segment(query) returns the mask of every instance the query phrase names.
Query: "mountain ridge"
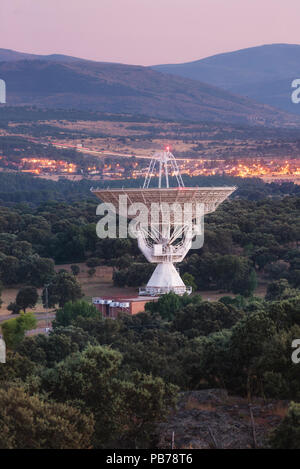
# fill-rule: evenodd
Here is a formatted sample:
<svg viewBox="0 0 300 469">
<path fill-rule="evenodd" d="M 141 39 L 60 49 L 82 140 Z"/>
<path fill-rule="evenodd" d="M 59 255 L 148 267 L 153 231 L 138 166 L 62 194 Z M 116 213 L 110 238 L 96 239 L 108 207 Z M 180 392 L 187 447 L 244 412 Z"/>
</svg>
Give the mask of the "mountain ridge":
<svg viewBox="0 0 300 469">
<path fill-rule="evenodd" d="M 70 57 L 66 61 L 60 56 L 60 60 L 30 59 L 19 53 L 7 61 L 1 61 L 1 48 L 0 51 L 0 77 L 6 81 L 7 89 L 7 103 L 14 105 L 39 105 L 47 107 L 60 107 L 99 110 L 106 112 L 140 114 L 160 118 L 220 122 L 228 122 L 255 125 L 278 126 L 299 126 L 300 118 L 275 109 L 269 106 L 256 103 L 248 99 L 226 91 L 213 85 L 156 71 L 149 67 L 103 62 L 90 61 Z M 58 56 L 53 53 L 52 58 Z"/>
<path fill-rule="evenodd" d="M 291 84 L 294 79 L 300 77 L 300 45 L 279 43 L 263 45 L 215 55 L 191 62 L 176 64 L 164 64 L 151 67 L 155 70 L 183 77 L 206 82 L 236 94 L 247 97 L 261 103 L 273 106 L 291 113 L 300 114 L 300 107 L 291 102 Z"/>
<path fill-rule="evenodd" d="M 16 51 L 11 49 L 6 49 L 0 48 L 0 62 L 12 62 L 24 60 L 34 60 L 57 61 L 65 62 L 82 61 L 89 61 L 88 59 L 84 59 L 66 55 L 62 54 L 51 54 L 47 55 L 39 54 L 34 54 Z"/>
</svg>

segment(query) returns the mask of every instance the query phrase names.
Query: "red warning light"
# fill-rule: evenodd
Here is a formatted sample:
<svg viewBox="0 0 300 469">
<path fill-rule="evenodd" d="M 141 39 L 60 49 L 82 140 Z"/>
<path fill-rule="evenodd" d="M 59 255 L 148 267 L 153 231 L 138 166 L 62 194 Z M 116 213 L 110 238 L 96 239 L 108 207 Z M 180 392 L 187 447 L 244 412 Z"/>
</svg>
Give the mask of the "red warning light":
<svg viewBox="0 0 300 469">
<path fill-rule="evenodd" d="M 165 149 L 166 151 L 170 151 L 170 146 L 166 146 Z"/>
</svg>

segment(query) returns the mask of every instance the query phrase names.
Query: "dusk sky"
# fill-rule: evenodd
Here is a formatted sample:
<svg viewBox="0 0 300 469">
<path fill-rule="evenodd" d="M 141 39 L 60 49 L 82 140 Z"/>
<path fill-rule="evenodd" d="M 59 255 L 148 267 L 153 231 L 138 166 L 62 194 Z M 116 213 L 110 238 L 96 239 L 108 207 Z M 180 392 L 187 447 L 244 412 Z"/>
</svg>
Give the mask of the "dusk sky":
<svg viewBox="0 0 300 469">
<path fill-rule="evenodd" d="M 43 54 L 61 53 L 95 60 L 147 65 L 182 62 L 194 60 L 219 53 L 269 43 L 300 43 L 300 0 L 99 0 L 0 0 L 0 47 L 25 52 Z"/>
</svg>

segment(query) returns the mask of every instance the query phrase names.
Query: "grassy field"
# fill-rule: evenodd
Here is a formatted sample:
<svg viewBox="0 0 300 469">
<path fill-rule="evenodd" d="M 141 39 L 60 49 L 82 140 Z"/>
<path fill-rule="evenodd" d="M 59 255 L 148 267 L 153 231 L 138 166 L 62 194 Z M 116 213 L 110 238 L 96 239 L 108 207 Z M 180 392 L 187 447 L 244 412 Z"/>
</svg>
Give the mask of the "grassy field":
<svg viewBox="0 0 300 469">
<path fill-rule="evenodd" d="M 138 294 L 138 288 L 124 288 L 114 287 L 112 280 L 113 268 L 108 266 L 101 266 L 96 268 L 96 272 L 93 277 L 89 277 L 87 272 L 89 269 L 85 264 L 81 263 L 82 264 L 77 264 L 80 268 L 80 272 L 77 278 L 81 285 L 84 295 L 84 300 L 91 302 L 92 297 L 111 296 L 134 296 Z M 15 301 L 16 296 L 21 285 L 17 287 L 4 289 L 2 295 L 2 299 L 3 303 L 0 309 L 0 315 L 8 315 L 7 307 L 9 303 Z M 200 291 L 201 296 L 206 300 L 216 301 L 221 297 L 230 294 L 218 291 Z M 265 296 L 266 290 L 266 286 L 263 284 L 259 284 L 254 295 L 261 297 Z M 38 312 L 45 312 L 40 297 L 37 306 L 31 310 Z M 57 271 L 64 269 L 71 272 L 69 263 L 65 265 L 56 266 Z M 42 293 L 42 289 L 38 289 L 39 295 Z"/>
<path fill-rule="evenodd" d="M 81 270 L 77 278 L 81 285 L 84 295 L 84 299 L 87 301 L 91 301 L 92 297 L 99 296 L 106 296 L 129 295 L 129 296 L 137 294 L 137 288 L 118 288 L 113 286 L 112 279 L 112 275 L 113 271 L 112 267 L 102 266 L 96 268 L 96 272 L 93 277 L 89 277 L 87 271 L 90 269 L 84 264 L 77 264 Z M 0 315 L 8 315 L 7 307 L 10 303 L 15 301 L 18 292 L 22 285 L 16 287 L 3 289 L 2 298 L 3 303 L 0 309 Z M 40 298 L 35 308 L 30 309 L 33 311 L 40 312 L 45 312 Z M 71 271 L 69 264 L 56 266 L 57 271 L 64 269 L 68 271 Z M 39 295 L 42 293 L 42 289 L 38 289 Z"/>
<path fill-rule="evenodd" d="M 137 295 L 138 289 L 134 288 L 122 288 L 114 287 L 112 282 L 113 268 L 108 266 L 102 266 L 96 267 L 96 272 L 93 277 L 89 277 L 87 271 L 90 269 L 84 264 L 76 264 L 80 267 L 80 272 L 77 278 L 81 285 L 84 295 L 84 299 L 87 301 L 91 301 L 92 297 L 102 296 L 106 296 L 129 295 L 127 296 Z M 56 266 L 56 270 L 64 269 L 70 271 L 70 264 Z"/>
</svg>

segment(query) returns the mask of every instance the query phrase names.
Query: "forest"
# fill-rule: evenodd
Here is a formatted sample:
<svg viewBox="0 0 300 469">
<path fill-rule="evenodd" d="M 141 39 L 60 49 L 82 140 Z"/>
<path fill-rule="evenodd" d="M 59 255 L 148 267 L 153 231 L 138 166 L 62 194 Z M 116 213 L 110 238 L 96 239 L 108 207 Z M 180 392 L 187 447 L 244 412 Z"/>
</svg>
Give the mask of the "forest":
<svg viewBox="0 0 300 469">
<path fill-rule="evenodd" d="M 172 294 L 164 295 L 157 304 L 150 303 L 146 312 L 132 317 L 125 315 L 116 320 L 104 319 L 93 306 L 82 301 L 68 302 L 59 310 L 51 334 L 22 338 L 20 334 L 8 353 L 7 363 L 1 365 L 0 384 L 0 448 L 155 448 L 157 444 L 157 423 L 163 421 L 175 406 L 180 392 L 210 388 L 222 388 L 235 395 L 247 396 L 250 401 L 253 396 L 261 396 L 266 400 L 272 398 L 293 400 L 286 418 L 265 440 L 263 447 L 280 448 L 299 448 L 298 428 L 300 423 L 299 366 L 291 361 L 291 342 L 300 335 L 299 290 L 287 293 L 278 288 L 271 301 L 251 299 L 239 305 L 230 304 L 227 297 L 218 302 L 203 301 L 199 295 L 191 298 L 179 298 Z M 13 337 L 8 326 L 5 331 L 7 337 Z M 17 418 L 22 408 L 22 421 Z"/>
<path fill-rule="evenodd" d="M 97 200 L 85 197 L 89 181 L 82 181 L 72 193 L 73 183 L 65 182 L 58 184 L 18 175 L 2 174 L 3 181 L 12 196 L 19 180 L 24 186 L 23 197 L 18 203 L 12 199 L 3 201 L 0 210 L 0 278 L 4 287 L 23 284 L 19 297 L 19 316 L 3 323 L 2 331 L 8 347 L 7 364 L 0 364 L 0 448 L 154 448 L 158 443 L 157 423 L 167 419 L 182 392 L 212 388 L 226 389 L 230 394 L 254 398 L 291 400 L 288 413 L 279 426 L 266 438 L 263 447 L 282 447 L 299 448 L 300 402 L 299 386 L 300 366 L 292 362 L 292 342 L 300 337 L 300 216 L 300 199 L 297 187 L 292 184 L 278 186 L 265 184 L 260 181 L 242 181 L 235 197 L 220 206 L 216 212 L 205 217 L 205 240 L 202 250 L 191 251 L 179 268 L 185 282 L 193 286 L 196 293 L 188 298 L 170 294 L 162 296 L 157 303 L 148 303 L 145 312 L 132 317 L 125 315 L 116 320 L 106 319 L 90 304 L 83 300 L 75 269 L 70 273 L 63 270 L 55 272 L 54 264 L 85 262 L 89 267 L 111 265 L 114 269 L 114 284 L 120 286 L 139 286 L 148 279 L 150 266 L 140 254 L 134 240 L 98 239 L 95 233 Z M 25 337 L 25 332 L 36 324 L 25 295 L 32 297 L 34 288 L 48 284 L 48 305 L 57 311 L 50 334 Z M 217 301 L 205 301 L 196 290 L 223 291 L 223 296 Z M 27 194 L 40 194 L 44 183 L 49 196 L 56 195 L 56 200 L 46 201 Z M 255 295 L 256 287 L 262 281 L 267 287 L 265 297 Z M 206 184 L 215 183 L 215 178 L 207 179 Z"/>
<path fill-rule="evenodd" d="M 27 174 L 23 174 L 16 172 L 0 172 L 0 205 L 13 206 L 19 203 L 25 203 L 32 207 L 49 201 L 72 202 L 78 202 L 83 199 L 92 201 L 96 199 L 91 195 L 90 190 L 91 186 L 104 188 L 109 187 L 140 187 L 143 183 L 142 179 L 105 180 L 93 181 L 87 179 L 83 179 L 79 181 L 71 181 L 61 177 L 58 181 L 54 181 L 43 179 Z M 183 180 L 186 186 L 238 186 L 232 197 L 250 200 L 262 200 L 266 198 L 281 198 L 288 195 L 300 195 L 300 186 L 290 182 L 286 182 L 281 184 L 271 183 L 264 183 L 260 178 L 242 178 L 227 176 L 197 176 L 191 177 L 183 174 Z M 157 185 L 157 179 L 152 177 L 151 186 Z M 173 184 L 172 177 L 169 182 Z"/>
<path fill-rule="evenodd" d="M 268 281 L 284 279 L 288 281 L 292 288 L 298 288 L 300 284 L 299 248 L 300 226 L 299 210 L 300 206 L 300 198 L 295 195 L 267 198 L 260 200 L 249 200 L 237 197 L 221 205 L 216 212 L 205 217 L 205 237 L 203 249 L 196 251 L 191 250 L 186 258 L 179 267 L 182 273 L 192 276 L 198 290 L 218 289 L 248 296 L 252 294 L 256 285 L 256 277 L 262 277 Z M 97 202 L 90 195 L 90 199 L 72 203 L 55 201 L 41 203 L 37 206 L 32 206 L 26 203 L 0 207 L 0 277 L 4 285 L 23 283 L 32 284 L 38 287 L 43 286 L 47 278 L 52 275 L 54 264 L 85 262 L 94 260 L 95 265 L 111 265 L 115 267 L 114 282 L 120 286 L 136 286 L 146 280 L 150 267 L 138 250 L 134 239 L 101 239 L 97 237 L 95 227 L 98 220 L 96 213 Z"/>
</svg>

